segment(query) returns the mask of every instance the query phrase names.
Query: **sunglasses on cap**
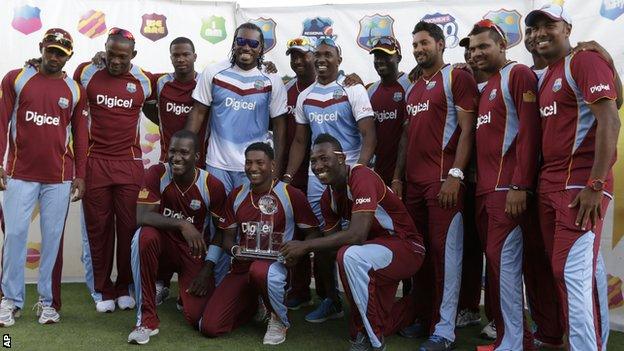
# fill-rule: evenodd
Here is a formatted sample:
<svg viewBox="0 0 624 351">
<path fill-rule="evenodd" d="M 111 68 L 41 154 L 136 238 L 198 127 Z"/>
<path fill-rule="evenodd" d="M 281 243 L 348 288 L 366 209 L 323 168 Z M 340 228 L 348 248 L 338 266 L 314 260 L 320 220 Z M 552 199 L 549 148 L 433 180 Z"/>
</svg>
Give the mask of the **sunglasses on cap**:
<svg viewBox="0 0 624 351">
<path fill-rule="evenodd" d="M 317 40 L 316 47 L 317 47 L 323 44 L 334 47 L 339 48 L 338 44 L 330 37 L 322 37 Z"/>
<path fill-rule="evenodd" d="M 305 37 L 299 37 L 297 38 L 291 39 L 287 41 L 287 48 L 290 48 L 294 46 L 313 46 L 312 43 L 309 38 Z"/>
<path fill-rule="evenodd" d="M 475 24 L 475 27 L 483 28 L 487 28 L 494 29 L 502 38 L 506 40 L 507 39 L 504 33 L 500 27 L 490 19 L 485 19 L 480 21 Z"/>
<path fill-rule="evenodd" d="M 397 43 L 395 39 L 391 37 L 387 36 L 383 36 L 373 40 L 372 45 L 373 47 L 381 45 L 385 45 L 397 47 Z"/>
<path fill-rule="evenodd" d="M 50 33 L 45 36 L 42 41 L 44 43 L 48 43 L 52 42 L 57 43 L 64 47 L 71 49 L 73 45 L 72 41 L 69 40 L 56 33 Z"/>
<path fill-rule="evenodd" d="M 392 55 L 396 53 L 401 54 L 401 50 L 399 44 L 394 37 L 386 36 L 385 36 L 374 39 L 372 42 L 371 51 L 372 54 L 375 51 L 380 50 L 388 54 Z"/>
<path fill-rule="evenodd" d="M 249 39 L 240 37 L 236 37 L 235 39 L 237 47 L 238 46 L 243 47 L 246 45 L 253 49 L 258 48 L 260 45 L 260 41 L 253 39 Z"/>
<path fill-rule="evenodd" d="M 134 42 L 135 38 L 131 32 L 122 28 L 114 27 L 109 30 L 108 35 L 108 36 L 117 35 L 121 36 L 125 38 Z"/>
</svg>

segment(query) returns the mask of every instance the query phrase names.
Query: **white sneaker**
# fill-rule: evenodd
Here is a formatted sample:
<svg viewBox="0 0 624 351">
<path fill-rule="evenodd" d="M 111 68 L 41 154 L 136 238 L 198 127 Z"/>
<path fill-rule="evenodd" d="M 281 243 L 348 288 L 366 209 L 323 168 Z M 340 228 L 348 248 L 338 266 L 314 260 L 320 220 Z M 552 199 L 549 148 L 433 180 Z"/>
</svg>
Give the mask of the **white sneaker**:
<svg viewBox="0 0 624 351">
<path fill-rule="evenodd" d="M 125 296 L 121 296 L 117 298 L 117 303 L 118 307 L 122 310 L 130 310 L 134 308 L 136 304 L 136 303 L 133 297 L 126 295 Z"/>
<path fill-rule="evenodd" d="M 492 340 L 496 340 L 497 336 L 496 326 L 495 325 L 494 321 L 491 321 L 481 330 L 480 337 L 486 339 Z"/>
<path fill-rule="evenodd" d="M 474 312 L 467 309 L 463 309 L 458 313 L 456 321 L 456 328 L 462 328 L 466 327 L 480 324 L 481 320 L 480 312 Z"/>
<path fill-rule="evenodd" d="M 275 314 L 271 313 L 271 316 L 268 322 L 267 329 L 263 340 L 263 344 L 268 345 L 277 345 L 282 343 L 286 340 L 286 336 L 287 328 L 282 322 Z"/>
<path fill-rule="evenodd" d="M 15 322 L 15 317 L 17 316 L 19 309 L 15 306 L 14 301 L 6 298 L 2 298 L 0 305 L 0 327 L 7 327 L 12 326 Z"/>
<path fill-rule="evenodd" d="M 160 305 L 168 298 L 170 293 L 169 288 L 164 286 L 163 282 L 159 281 L 155 284 L 156 295 L 155 293 L 156 299 L 156 305 Z"/>
<path fill-rule="evenodd" d="M 48 306 L 43 305 L 42 301 L 38 301 L 32 309 L 36 309 L 36 315 L 39 317 L 38 322 L 41 324 L 49 324 L 58 323 L 60 320 L 60 315 L 54 307 Z"/>
<path fill-rule="evenodd" d="M 115 301 L 113 300 L 103 300 L 96 303 L 96 311 L 100 313 L 109 313 L 114 312 L 115 308 Z"/>
<path fill-rule="evenodd" d="M 151 336 L 157 335 L 159 333 L 159 329 L 155 329 L 153 330 L 143 326 L 139 326 L 134 329 L 128 336 L 128 343 L 143 345 L 149 342 Z"/>
</svg>

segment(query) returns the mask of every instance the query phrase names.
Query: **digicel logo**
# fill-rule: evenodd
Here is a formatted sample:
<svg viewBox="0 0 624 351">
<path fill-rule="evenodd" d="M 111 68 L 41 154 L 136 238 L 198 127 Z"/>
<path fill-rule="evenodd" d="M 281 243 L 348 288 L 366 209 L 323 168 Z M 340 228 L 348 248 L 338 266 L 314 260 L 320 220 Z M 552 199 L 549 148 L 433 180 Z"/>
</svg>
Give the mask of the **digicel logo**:
<svg viewBox="0 0 624 351">
<path fill-rule="evenodd" d="M 309 119 L 310 121 L 318 123 L 338 121 L 338 113 L 336 110 L 335 112 L 329 113 L 322 113 L 310 112 L 309 115 Z"/>
<path fill-rule="evenodd" d="M 610 86 L 611 85 L 607 84 L 606 85 L 601 83 L 600 84 L 590 87 L 590 91 L 592 94 L 598 92 L 602 92 L 603 90 L 608 91 L 610 91 Z"/>
<path fill-rule="evenodd" d="M 485 124 L 489 124 L 491 121 L 491 111 L 489 111 L 485 114 L 481 115 L 478 116 L 477 120 L 477 124 L 476 129 L 478 129 L 481 125 Z"/>
<path fill-rule="evenodd" d="M 172 102 L 168 102 L 166 105 L 166 112 L 171 112 L 177 116 L 179 116 L 183 114 L 187 114 L 191 111 L 192 107 L 184 104 L 177 104 Z"/>
<path fill-rule="evenodd" d="M 118 96 L 110 97 L 107 95 L 97 95 L 96 98 L 96 103 L 99 105 L 104 105 L 109 108 L 117 107 L 130 108 L 131 108 L 133 103 L 133 99 L 126 100 L 116 97 Z"/>
<path fill-rule="evenodd" d="M 553 116 L 557 114 L 557 104 L 555 100 L 552 105 L 546 106 L 540 108 L 540 113 L 541 117 L 548 117 Z"/>
<path fill-rule="evenodd" d="M 46 114 L 41 115 L 36 112 L 30 111 L 26 111 L 26 121 L 35 123 L 38 126 L 46 125 L 50 125 L 59 126 L 60 122 L 60 117 L 54 116 L 49 116 Z"/>
<path fill-rule="evenodd" d="M 408 114 L 412 116 L 416 116 L 417 114 L 421 112 L 428 111 L 430 102 L 428 99 L 427 101 L 418 103 L 416 104 L 411 104 L 407 105 L 406 109 Z"/>
<path fill-rule="evenodd" d="M 397 111 L 396 109 L 392 111 L 388 111 L 384 110 L 377 112 L 376 110 L 374 113 L 375 118 L 378 122 L 382 122 L 385 120 L 395 120 L 397 117 Z"/>
<path fill-rule="evenodd" d="M 181 212 L 175 212 L 175 211 L 165 207 L 163 211 L 163 216 L 172 218 L 185 220 L 191 223 L 194 223 L 194 216 L 187 217 Z"/>
<path fill-rule="evenodd" d="M 233 110 L 237 111 L 241 109 L 246 110 L 251 110 L 249 111 L 255 110 L 256 106 L 256 102 L 252 101 L 252 102 L 249 101 L 239 100 L 229 97 L 227 97 L 225 101 L 225 106 L 227 107 L 231 107 Z"/>
<path fill-rule="evenodd" d="M 366 203 L 370 203 L 371 202 L 371 198 L 369 197 L 367 198 L 358 198 L 355 200 L 355 204 L 358 205 Z"/>
</svg>

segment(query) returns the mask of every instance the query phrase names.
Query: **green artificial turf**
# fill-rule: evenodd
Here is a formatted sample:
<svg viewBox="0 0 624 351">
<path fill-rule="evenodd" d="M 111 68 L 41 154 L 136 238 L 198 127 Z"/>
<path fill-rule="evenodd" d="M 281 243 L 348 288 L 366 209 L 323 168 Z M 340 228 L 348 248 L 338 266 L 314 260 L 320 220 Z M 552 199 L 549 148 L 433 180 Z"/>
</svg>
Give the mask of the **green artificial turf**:
<svg viewBox="0 0 624 351">
<path fill-rule="evenodd" d="M 314 324 L 303 321 L 304 316 L 312 307 L 289 313 L 293 325 L 288 333 L 286 342 L 278 346 L 262 346 L 262 340 L 266 326 L 253 322 L 238 329 L 229 335 L 209 340 L 187 325 L 181 313 L 176 310 L 175 299 L 170 299 L 158 308 L 161 321 L 160 334 L 151 338 L 150 344 L 141 346 L 126 344 L 127 337 L 135 322 L 135 311 L 117 311 L 111 314 L 103 314 L 97 313 L 84 284 L 64 284 L 62 289 L 63 305 L 61 322 L 54 325 L 38 325 L 35 313 L 30 307 L 36 302 L 36 286 L 27 285 L 27 301 L 23 313 L 14 326 L 0 330 L 4 334 L 9 334 L 12 342 L 11 349 L 22 350 L 171 350 L 179 351 L 188 350 L 216 351 L 221 350 L 233 351 L 244 350 L 318 350 L 322 351 L 339 350 L 348 350 L 349 346 L 347 339 L 347 318 L 331 321 L 320 324 Z M 481 325 L 458 330 L 457 343 L 457 350 L 475 350 L 475 346 L 487 343 L 478 338 Z M 407 339 L 397 336 L 387 338 L 387 350 L 416 350 L 422 339 Z M 624 351 L 624 333 L 612 332 L 609 342 L 608 351 Z M 174 286 L 172 296 L 178 296 Z"/>
</svg>

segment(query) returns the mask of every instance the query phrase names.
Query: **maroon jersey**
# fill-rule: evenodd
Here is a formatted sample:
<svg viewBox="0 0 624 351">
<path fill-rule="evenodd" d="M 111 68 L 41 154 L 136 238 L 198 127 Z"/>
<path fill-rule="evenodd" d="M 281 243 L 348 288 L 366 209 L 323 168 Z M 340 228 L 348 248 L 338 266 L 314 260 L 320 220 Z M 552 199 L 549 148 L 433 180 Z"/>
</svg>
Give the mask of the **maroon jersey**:
<svg viewBox="0 0 624 351">
<path fill-rule="evenodd" d="M 407 93 L 406 106 L 408 122 L 408 137 L 406 167 L 406 178 L 408 182 L 426 184 L 445 180 L 449 170 L 453 164 L 458 141 L 461 130 L 458 123 L 457 110 L 472 112 L 476 111 L 478 94 L 475 81 L 471 74 L 461 69 L 454 69 L 449 65 L 445 65 L 428 81 L 421 77 L 411 87 Z"/>
<path fill-rule="evenodd" d="M 287 130 L 285 154 L 285 159 L 287 162 L 289 158 L 290 148 L 294 140 L 296 128 L 295 113 L 295 108 L 298 97 L 301 92 L 310 86 L 299 84 L 296 78 L 289 81 L 285 86 L 287 93 L 287 113 L 286 117 L 287 125 Z M 291 184 L 304 192 L 307 192 L 308 173 L 310 146 L 306 147 L 304 159 L 296 173 L 292 175 L 293 177 Z"/>
<path fill-rule="evenodd" d="M 480 195 L 494 191 L 509 190 L 511 184 L 526 189 L 533 189 L 538 167 L 537 163 L 539 148 L 540 121 L 537 100 L 537 78 L 530 68 L 524 65 L 511 62 L 506 65 L 488 80 L 480 98 L 476 130 L 477 182 L 476 195 Z"/>
<path fill-rule="evenodd" d="M 7 164 L 7 175 L 13 178 L 44 183 L 57 183 L 85 177 L 86 155 L 88 139 L 87 123 L 89 115 L 85 91 L 76 81 L 66 76 L 57 79 L 47 77 L 31 67 L 9 71 L 2 80 L 0 94 L 0 154 L 4 158 L 7 142 L 7 132 L 9 137 L 9 148 Z"/>
<path fill-rule="evenodd" d="M 397 80 L 391 84 L 386 85 L 379 81 L 372 84 L 367 88 L 370 101 L 374 112 L 377 142 L 375 152 L 375 170 L 381 177 L 387 185 L 390 185 L 394 174 L 399 143 L 406 112 L 405 97 L 405 93 L 410 85 L 407 74 L 402 74 Z"/>
<path fill-rule="evenodd" d="M 246 233 L 262 222 L 272 221 L 273 225 L 273 232 L 283 233 L 283 242 L 292 240 L 295 227 L 304 228 L 319 227 L 318 221 L 313 212 L 303 192 L 292 186 L 282 182 L 277 182 L 271 190 L 271 194 L 276 201 L 278 206 L 277 211 L 274 215 L 262 215 L 258 207 L 258 201 L 264 194 L 256 194 L 252 192 L 248 183 L 242 185 L 233 190 L 229 195 L 225 207 L 225 220 L 218 226 L 224 229 L 237 227 L 244 233 Z"/>
<path fill-rule="evenodd" d="M 111 76 L 105 68 L 88 63 L 81 63 L 75 71 L 74 77 L 86 90 L 90 106 L 91 118 L 89 125 L 90 139 L 88 153 L 90 157 L 112 160 L 142 160 L 139 130 L 140 115 L 143 104 L 152 94 L 151 75 L 137 66 L 133 65 L 129 72 L 119 76 Z"/>
<path fill-rule="evenodd" d="M 543 163 L 540 174 L 539 191 L 545 193 L 574 188 L 583 188 L 589 180 L 595 152 L 596 120 L 588 105 L 602 99 L 616 99 L 614 73 L 606 61 L 597 53 L 586 51 L 569 55 L 550 66 L 540 82 L 539 95 L 539 104 L 542 121 L 542 145 Z M 613 188 L 612 173 L 610 168 L 607 178 L 606 191 L 611 192 Z"/>
<path fill-rule="evenodd" d="M 195 79 L 185 82 L 177 81 L 173 73 L 163 73 L 153 75 L 154 82 L 152 84 L 155 89 L 155 96 L 158 110 L 159 122 L 161 153 L 160 162 L 166 162 L 168 149 L 172 135 L 176 132 L 183 129 L 186 123 L 188 115 L 193 106 L 194 101 L 191 96 L 197 82 L 195 72 Z M 198 161 L 198 165 L 204 165 L 206 147 L 205 143 L 207 119 L 205 119 L 198 134 L 201 147 Z"/>
<path fill-rule="evenodd" d="M 424 253 L 422 234 L 418 233 L 415 225 L 404 204 L 384 183 L 377 173 L 362 165 L 357 165 L 349 169 L 346 192 L 338 192 L 327 186 L 321 197 L 321 211 L 325 221 L 325 231 L 330 231 L 341 223 L 341 219 L 351 220 L 352 213 L 361 212 L 373 212 L 373 220 L 368 237 L 368 239 L 396 235 L 400 238 L 411 240 L 421 246 Z"/>
<path fill-rule="evenodd" d="M 223 210 L 226 199 L 225 189 L 221 181 L 206 171 L 196 168 L 195 182 L 185 189 L 176 184 L 168 164 L 160 163 L 149 168 L 144 178 L 144 184 L 139 193 L 137 203 L 142 204 L 158 204 L 160 213 L 167 217 L 185 220 L 193 224 L 198 231 L 203 233 L 211 218 L 215 218 L 215 223 L 220 222 L 224 216 Z M 184 240 L 181 235 L 177 235 L 180 240 Z"/>
</svg>

